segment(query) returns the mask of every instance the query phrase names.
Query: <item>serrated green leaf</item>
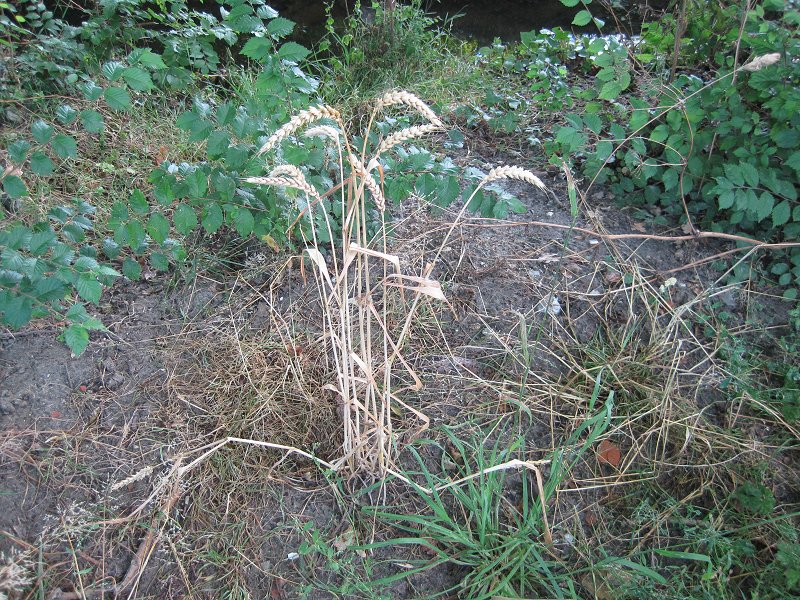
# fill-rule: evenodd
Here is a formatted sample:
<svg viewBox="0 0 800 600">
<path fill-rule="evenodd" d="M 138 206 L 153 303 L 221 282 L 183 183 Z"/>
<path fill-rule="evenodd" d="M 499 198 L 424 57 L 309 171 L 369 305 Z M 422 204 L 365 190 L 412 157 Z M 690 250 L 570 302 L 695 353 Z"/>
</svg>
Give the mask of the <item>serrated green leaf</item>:
<svg viewBox="0 0 800 600">
<path fill-rule="evenodd" d="M 153 213 L 148 220 L 147 231 L 152 239 L 159 244 L 163 244 L 169 235 L 170 227 L 169 221 L 160 213 Z"/>
<path fill-rule="evenodd" d="M 294 28 L 295 24 L 294 22 L 282 17 L 277 17 L 269 22 L 267 26 L 267 31 L 272 35 L 278 38 L 285 37 L 291 34 Z"/>
<path fill-rule="evenodd" d="M 177 231 L 183 235 L 187 235 L 198 226 L 197 216 L 195 210 L 185 204 L 179 204 L 176 208 L 173 215 L 173 222 Z"/>
<path fill-rule="evenodd" d="M 167 69 L 167 66 L 160 55 L 147 48 L 132 52 L 129 56 L 128 61 L 131 64 L 140 64 L 155 70 Z"/>
<path fill-rule="evenodd" d="M 230 103 L 224 103 L 219 106 L 217 110 L 216 116 L 218 125 L 223 126 L 230 124 L 236 116 L 236 108 Z"/>
<path fill-rule="evenodd" d="M 617 80 L 613 80 L 605 83 L 602 87 L 598 95 L 598 99 L 609 100 L 615 100 L 620 95 L 623 90 L 621 82 Z"/>
<path fill-rule="evenodd" d="M 82 323 L 88 319 L 89 319 L 89 315 L 83 303 L 77 302 L 71 306 L 65 315 L 68 321 L 75 323 Z"/>
<path fill-rule="evenodd" d="M 129 206 L 136 214 L 144 215 L 148 213 L 150 209 L 150 206 L 145 196 L 139 189 L 135 189 L 131 194 L 129 200 Z"/>
<path fill-rule="evenodd" d="M 734 190 L 728 189 L 720 193 L 718 197 L 718 204 L 719 208 L 724 210 L 732 207 L 735 201 L 736 197 Z"/>
<path fill-rule="evenodd" d="M 150 91 L 154 86 L 150 74 L 140 67 L 127 67 L 122 74 L 124 80 L 132 89 L 143 92 Z"/>
<path fill-rule="evenodd" d="M 109 61 L 104 63 L 101 69 L 102 75 L 111 81 L 116 81 L 122 76 L 125 69 L 122 63 L 118 61 Z"/>
<path fill-rule="evenodd" d="M 590 12 L 586 10 L 582 10 L 577 13 L 573 19 L 572 24 L 576 26 L 581 27 L 588 25 L 592 21 L 592 16 Z"/>
<path fill-rule="evenodd" d="M 78 113 L 75 109 L 70 106 L 65 104 L 58 107 L 56 111 L 56 116 L 61 123 L 68 125 L 74 122 L 78 115 Z"/>
<path fill-rule="evenodd" d="M 52 137 L 54 133 L 54 128 L 44 121 L 40 119 L 32 123 L 31 130 L 32 134 L 36 142 L 43 144 L 47 143 Z"/>
<path fill-rule="evenodd" d="M 222 226 L 223 220 L 223 213 L 218 203 L 213 202 L 208 204 L 203 208 L 202 221 L 202 225 L 206 232 L 210 234 L 215 233 Z"/>
<path fill-rule="evenodd" d="M 103 88 L 99 86 L 92 81 L 88 81 L 80 86 L 81 91 L 86 99 L 90 101 L 95 101 L 102 97 L 103 93 Z"/>
<path fill-rule="evenodd" d="M 102 132 L 104 128 L 103 117 L 99 112 L 91 109 L 88 109 L 81 112 L 80 115 L 81 121 L 84 127 L 87 132 L 97 134 Z"/>
<path fill-rule="evenodd" d="M 38 280 L 34 287 L 37 299 L 40 302 L 50 302 L 54 300 L 60 300 L 66 295 L 67 289 L 62 281 L 55 277 L 45 277 Z"/>
<path fill-rule="evenodd" d="M 779 227 L 787 223 L 791 215 L 791 208 L 788 201 L 784 200 L 775 207 L 772 212 L 773 227 Z"/>
<path fill-rule="evenodd" d="M 89 332 L 83 325 L 74 323 L 66 328 L 63 335 L 64 342 L 75 357 L 80 356 L 87 348 L 89 341 Z"/>
<path fill-rule="evenodd" d="M 8 151 L 11 161 L 20 165 L 27 159 L 28 153 L 31 147 L 30 143 L 24 140 L 20 140 L 13 143 L 8 146 Z"/>
<path fill-rule="evenodd" d="M 81 273 L 76 282 L 75 287 L 80 297 L 89 302 L 96 304 L 99 302 L 102 292 L 102 284 L 97 280 L 95 275 L 91 273 Z"/>
<path fill-rule="evenodd" d="M 247 41 L 247 42 L 242 49 L 241 53 L 246 56 L 260 62 L 272 55 L 274 50 L 272 41 L 270 39 L 262 37 L 253 37 Z"/>
<path fill-rule="evenodd" d="M 255 223 L 252 213 L 247 208 L 239 207 L 234 216 L 234 226 L 241 237 L 247 237 L 252 233 Z"/>
<path fill-rule="evenodd" d="M 130 280 L 137 281 L 141 278 L 142 268 L 138 261 L 134 259 L 130 258 L 126 258 L 123 262 L 122 269 L 123 275 Z"/>
<path fill-rule="evenodd" d="M 800 151 L 795 151 L 785 160 L 785 165 L 793 169 L 796 173 L 800 174 Z"/>
<path fill-rule="evenodd" d="M 28 243 L 28 250 L 35 256 L 40 256 L 45 253 L 56 239 L 56 234 L 49 227 L 48 229 L 32 234 Z"/>
<path fill-rule="evenodd" d="M 51 144 L 54 152 L 61 158 L 72 158 L 77 157 L 77 143 L 75 139 L 70 136 L 63 134 L 57 134 Z"/>
<path fill-rule="evenodd" d="M 27 324 L 30 320 L 32 315 L 32 303 L 30 299 L 22 296 L 15 296 L 8 292 L 0 294 L 0 312 L 3 316 L 2 320 L 15 330 Z"/>
<path fill-rule="evenodd" d="M 121 87 L 111 86 L 104 91 L 103 95 L 106 102 L 110 108 L 120 111 L 124 111 L 131 108 L 131 99 L 129 93 Z"/>
<path fill-rule="evenodd" d="M 133 219 L 126 224 L 125 227 L 127 242 L 128 247 L 131 248 L 134 252 L 138 252 L 143 246 L 146 240 L 146 232 L 143 224 L 137 219 Z"/>
<path fill-rule="evenodd" d="M 7 175 L 2 180 L 2 185 L 5 192 L 11 199 L 15 199 L 27 196 L 28 192 L 26 185 L 19 177 L 12 175 Z"/>
<path fill-rule="evenodd" d="M 149 260 L 151 266 L 157 271 L 163 272 L 169 270 L 169 260 L 163 253 L 155 252 L 150 255 Z"/>
<path fill-rule="evenodd" d="M 310 51 L 303 46 L 295 42 L 287 42 L 281 46 L 278 52 L 278 55 L 281 59 L 293 62 L 300 62 L 309 55 Z"/>
<path fill-rule="evenodd" d="M 230 143 L 230 139 L 227 133 L 223 131 L 214 131 L 209 135 L 207 143 L 207 151 L 209 158 L 213 159 L 221 157 L 226 151 Z"/>
<path fill-rule="evenodd" d="M 102 250 L 105 255 L 110 259 L 114 259 L 118 257 L 121 252 L 120 246 L 114 240 L 110 238 L 105 238 L 102 245 Z"/>
<path fill-rule="evenodd" d="M 198 168 L 184 179 L 188 187 L 190 198 L 205 198 L 208 188 L 208 183 L 207 176 L 203 170 Z"/>
<path fill-rule="evenodd" d="M 54 163 L 47 155 L 40 151 L 36 151 L 30 157 L 30 165 L 31 169 L 36 175 L 43 176 L 48 176 L 52 174 L 54 170 Z"/>
<path fill-rule="evenodd" d="M 739 169 L 741 170 L 745 183 L 749 186 L 754 188 L 759 186 L 759 175 L 758 171 L 755 166 L 749 163 L 743 163 L 739 163 Z"/>
<path fill-rule="evenodd" d="M 756 218 L 758 222 L 762 221 L 772 214 L 775 200 L 772 194 L 766 191 L 764 191 L 759 197 L 755 210 Z"/>
</svg>

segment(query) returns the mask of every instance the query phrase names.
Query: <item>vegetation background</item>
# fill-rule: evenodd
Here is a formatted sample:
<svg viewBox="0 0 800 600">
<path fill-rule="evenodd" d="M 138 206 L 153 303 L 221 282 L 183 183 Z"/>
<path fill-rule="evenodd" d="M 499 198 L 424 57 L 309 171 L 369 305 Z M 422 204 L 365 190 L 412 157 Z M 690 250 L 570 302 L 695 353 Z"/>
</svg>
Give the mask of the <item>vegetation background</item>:
<svg viewBox="0 0 800 600">
<path fill-rule="evenodd" d="M 162 333 L 170 348 L 147 348 L 147 354 L 180 358 L 182 374 L 163 383 L 165 398 L 208 391 L 202 405 L 189 403 L 187 422 L 148 424 L 176 442 L 169 456 L 112 469 L 131 490 L 124 518 L 102 503 L 30 540 L 3 529 L 0 592 L 12 598 L 83 598 L 112 593 L 159 597 L 158 583 L 144 577 L 151 552 L 172 543 L 169 563 L 189 596 L 234 598 L 271 597 L 632 597 L 791 598 L 800 593 L 797 455 L 800 412 L 800 201 L 800 6 L 796 0 L 674 1 L 628 25 L 626 4 L 560 0 L 574 14 L 571 28 L 521 32 L 518 41 L 480 45 L 452 34 L 451 22 L 425 12 L 419 1 L 358 3 L 339 21 L 329 5 L 324 33 L 309 47 L 300 43 L 298 27 L 262 0 L 226 0 L 198 7 L 179 1 L 103 0 L 90 6 L 0 1 L 0 318 L 8 344 L 0 359 L 10 366 L 25 336 L 54 336 L 70 350 L 62 366 L 114 338 L 114 294 L 162 283 L 163 302 L 211 282 L 229 291 L 227 325 L 204 313 L 207 341 L 196 317 L 182 311 L 183 333 Z M 462 224 L 519 223 L 539 198 L 508 180 L 544 188 L 543 178 L 564 202 L 564 224 L 535 215 L 537 226 L 565 232 L 548 290 L 531 310 L 518 312 L 490 352 L 475 361 L 466 351 L 487 341 L 462 344 L 436 302 L 457 297 L 459 280 L 447 254 Z M 290 510 L 277 528 L 296 548 L 257 566 L 262 584 L 253 584 L 250 570 L 265 539 L 240 535 L 260 513 L 250 502 L 276 469 L 275 495 L 287 499 L 303 477 L 313 481 L 344 525 L 326 528 L 325 519 Z M 68 464 L 86 464 L 83 491 L 97 493 L 100 457 L 31 449 L 48 445 L 4 403 L 3 468 L 27 473 L 40 493 L 57 486 Z M 610 245 L 597 272 L 611 290 L 588 339 L 556 326 L 569 286 L 568 256 L 582 253 L 586 235 Z M 627 238 L 691 244 L 704 250 L 697 260 L 652 272 L 613 245 Z M 404 234 L 408 204 L 424 205 L 433 260 L 400 273 Z M 420 390 L 459 390 L 466 399 L 456 420 L 429 418 L 441 409 Z M 303 296 L 304 312 L 283 304 L 284 275 L 297 269 L 314 294 Z M 272 325 L 258 332 L 235 290 L 259 290 Z M 599 205 L 625 213 L 635 229 L 609 234 L 595 218 Z M 434 354 L 468 368 L 455 379 L 418 370 Z M 687 268 L 703 273 L 692 296 L 672 295 Z M 127 548 L 130 566 L 110 583 L 111 548 Z M 205 504 L 213 518 L 175 508 L 188 497 Z M 151 476 L 155 462 L 164 471 L 143 496 L 130 486 Z M 124 522 L 125 532 L 97 531 L 97 523 Z M 483 393 L 501 396 L 503 409 L 483 405 Z M 86 400 L 91 384 L 66 391 Z M 242 515 L 228 518 L 233 495 Z M 547 422 L 547 443 L 535 433 Z M 727 302 L 732 289 L 744 300 Z"/>
</svg>

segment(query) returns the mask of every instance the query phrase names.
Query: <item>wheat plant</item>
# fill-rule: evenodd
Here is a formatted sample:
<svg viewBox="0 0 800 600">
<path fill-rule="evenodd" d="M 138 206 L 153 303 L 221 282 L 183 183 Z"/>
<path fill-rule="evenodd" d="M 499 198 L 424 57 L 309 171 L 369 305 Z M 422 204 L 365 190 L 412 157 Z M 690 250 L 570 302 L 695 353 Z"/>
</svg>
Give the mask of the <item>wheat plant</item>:
<svg viewBox="0 0 800 600">
<path fill-rule="evenodd" d="M 381 478 L 393 472 L 401 438 L 395 424 L 409 414 L 417 423 L 404 428 L 406 442 L 428 428 L 428 417 L 401 399 L 404 392 L 421 389 L 422 383 L 403 354 L 417 310 L 425 299 L 446 301 L 439 282 L 431 277 L 436 259 L 414 275 L 404 273 L 399 258 L 389 252 L 386 231 L 386 203 L 382 187 L 381 156 L 398 145 L 445 129 L 444 125 L 429 106 L 411 93 L 396 90 L 377 98 L 361 139 L 368 140 L 380 113 L 391 108 L 407 110 L 424 121 L 385 136 L 370 153 L 366 141 L 360 149 L 354 147 L 353 138 L 338 111 L 326 105 L 302 111 L 269 137 L 259 151 L 261 155 L 275 148 L 288 137 L 305 129 L 305 135 L 322 137 L 335 146 L 341 183 L 321 195 L 310 183 L 301 169 L 286 164 L 274 168 L 268 176 L 246 178 L 252 184 L 293 188 L 305 195 L 307 216 L 311 226 L 305 254 L 312 266 L 323 313 L 325 338 L 338 380 L 326 386 L 337 396 L 343 423 L 342 456 L 332 463 L 337 470 L 365 473 Z M 492 170 L 480 185 L 507 178 L 522 180 L 544 189 L 542 182 L 529 172 L 517 167 L 500 167 Z M 320 201 L 336 192 L 341 206 L 341 234 L 334 240 L 333 227 Z M 372 206 L 378 210 L 381 226 L 376 236 L 368 235 Z M 318 236 L 318 223 L 325 223 L 326 236 Z M 319 245 L 322 238 L 331 240 L 327 248 Z M 462 217 L 471 197 L 464 205 L 455 222 Z M 322 220 L 315 219 L 316 211 L 322 211 Z M 441 244 L 447 243 L 452 227 Z"/>
</svg>

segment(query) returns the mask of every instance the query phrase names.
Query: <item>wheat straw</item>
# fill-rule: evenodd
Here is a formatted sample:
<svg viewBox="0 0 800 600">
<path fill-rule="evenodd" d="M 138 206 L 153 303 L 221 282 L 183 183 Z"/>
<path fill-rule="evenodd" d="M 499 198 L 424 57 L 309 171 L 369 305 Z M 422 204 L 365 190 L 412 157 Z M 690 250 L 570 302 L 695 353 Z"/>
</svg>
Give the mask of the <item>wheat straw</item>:
<svg viewBox="0 0 800 600">
<path fill-rule="evenodd" d="M 415 95 L 404 91 L 396 91 L 387 93 L 376 102 L 376 110 L 380 110 L 386 107 L 399 104 L 403 104 L 415 109 L 433 124 L 444 129 L 444 125 L 431 108 Z"/>
<path fill-rule="evenodd" d="M 335 120 L 343 129 L 343 124 L 340 113 L 335 109 L 326 105 L 321 105 L 301 111 L 270 136 L 267 141 L 259 150 L 256 154 L 256 157 L 268 151 L 276 146 L 284 139 L 302 127 L 317 120 L 325 118 Z"/>
<path fill-rule="evenodd" d="M 750 62 L 742 66 L 740 70 L 754 72 L 762 69 L 778 62 L 781 58 L 781 53 L 769 53 L 771 54 L 762 55 L 757 57 Z"/>
</svg>

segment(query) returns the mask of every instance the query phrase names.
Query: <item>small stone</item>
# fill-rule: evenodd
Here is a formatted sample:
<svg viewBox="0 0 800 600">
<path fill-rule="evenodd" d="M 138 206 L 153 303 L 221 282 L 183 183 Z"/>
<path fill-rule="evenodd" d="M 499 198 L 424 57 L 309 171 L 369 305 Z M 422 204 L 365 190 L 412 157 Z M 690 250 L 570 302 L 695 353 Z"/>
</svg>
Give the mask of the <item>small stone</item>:
<svg viewBox="0 0 800 600">
<path fill-rule="evenodd" d="M 124 381 L 124 377 L 120 374 L 116 373 L 105 383 L 105 387 L 110 391 L 115 391 L 123 385 Z"/>
</svg>

